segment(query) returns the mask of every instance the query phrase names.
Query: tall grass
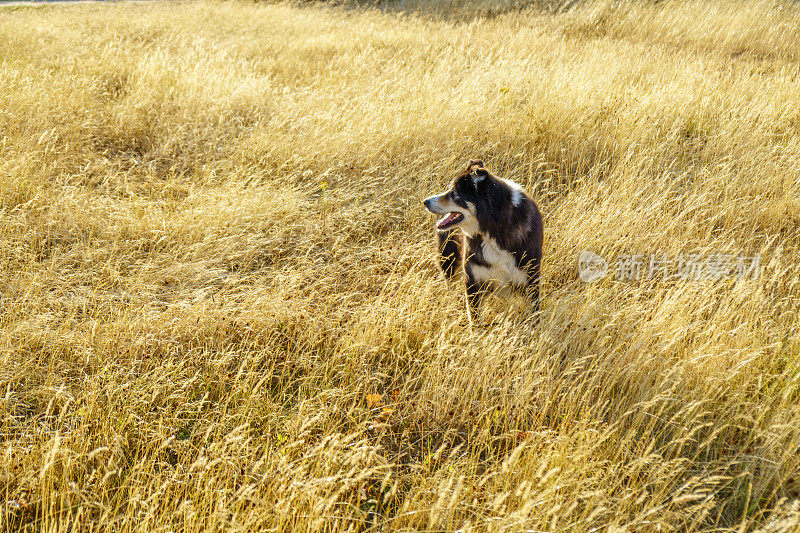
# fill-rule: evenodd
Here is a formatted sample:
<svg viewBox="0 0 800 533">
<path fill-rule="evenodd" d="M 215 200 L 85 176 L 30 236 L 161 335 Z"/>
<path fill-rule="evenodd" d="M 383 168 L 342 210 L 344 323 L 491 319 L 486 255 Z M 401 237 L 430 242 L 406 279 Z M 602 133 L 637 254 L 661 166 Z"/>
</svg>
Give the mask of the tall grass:
<svg viewBox="0 0 800 533">
<path fill-rule="evenodd" d="M 800 9 L 792 4 L 704 2 L 588 3 L 563 12 L 533 9 L 454 19 L 408 10 L 353 9 L 208 1 L 2 10 L 0 34 L 0 529 L 108 531 L 200 530 L 720 530 L 795 531 L 800 523 L 800 339 L 798 335 L 800 224 Z M 461 286 L 446 284 L 436 270 L 431 221 L 418 199 L 442 188 L 469 157 L 482 157 L 496 173 L 522 183 L 540 204 L 545 218 L 542 317 L 532 324 L 524 301 L 500 295 L 487 305 L 488 326 L 469 328 Z M 578 253 L 587 248 L 611 260 L 626 254 L 761 254 L 762 268 L 758 279 L 579 281 L 576 271 Z"/>
</svg>

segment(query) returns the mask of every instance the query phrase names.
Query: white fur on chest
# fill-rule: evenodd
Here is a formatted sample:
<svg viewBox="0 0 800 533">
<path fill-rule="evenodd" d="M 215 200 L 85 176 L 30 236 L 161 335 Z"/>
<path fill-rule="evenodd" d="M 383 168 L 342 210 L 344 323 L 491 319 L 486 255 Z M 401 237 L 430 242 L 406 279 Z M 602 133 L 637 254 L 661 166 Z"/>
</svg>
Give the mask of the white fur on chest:
<svg viewBox="0 0 800 533">
<path fill-rule="evenodd" d="M 498 283 L 504 285 L 509 284 L 517 286 L 524 286 L 527 282 L 527 276 L 525 272 L 516 266 L 516 263 L 512 254 L 498 246 L 496 241 L 488 237 L 483 240 L 482 249 L 483 260 L 491 266 L 487 266 L 471 265 L 471 270 L 477 282 L 489 282 Z"/>
</svg>

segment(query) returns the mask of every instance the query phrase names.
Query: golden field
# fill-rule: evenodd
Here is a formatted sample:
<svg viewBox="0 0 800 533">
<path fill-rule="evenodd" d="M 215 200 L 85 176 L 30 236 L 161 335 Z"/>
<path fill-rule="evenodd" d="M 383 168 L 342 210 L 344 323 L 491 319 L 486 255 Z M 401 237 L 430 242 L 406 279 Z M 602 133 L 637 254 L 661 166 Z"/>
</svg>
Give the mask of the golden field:
<svg viewBox="0 0 800 533">
<path fill-rule="evenodd" d="M 454 2 L 359 7 L 221 2 L 122 4 L 2 9 L 0 20 L 0 530 L 49 531 L 412 531 L 790 531 L 800 529 L 800 283 L 800 5 L 769 2 L 710 2 L 586 3 L 567 9 L 504 9 L 501 1 L 458 8 Z M 431 217 L 419 199 L 440 191 L 470 157 L 481 157 L 494 172 L 523 184 L 543 210 L 545 226 L 541 316 L 534 322 L 523 300 L 509 295 L 491 298 L 482 325 L 468 325 L 461 284 L 446 284 L 436 267 Z M 612 260 L 630 254 L 761 256 L 759 277 L 605 279 L 589 284 L 578 278 L 577 257 L 583 249 Z"/>
</svg>

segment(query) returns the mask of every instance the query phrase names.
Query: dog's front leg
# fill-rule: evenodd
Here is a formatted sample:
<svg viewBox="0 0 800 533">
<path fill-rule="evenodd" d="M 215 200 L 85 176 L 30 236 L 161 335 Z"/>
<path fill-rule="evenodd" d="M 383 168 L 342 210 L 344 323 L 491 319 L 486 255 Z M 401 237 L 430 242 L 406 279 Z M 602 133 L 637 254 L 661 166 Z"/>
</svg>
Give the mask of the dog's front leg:
<svg viewBox="0 0 800 533">
<path fill-rule="evenodd" d="M 462 234 L 458 229 L 446 231 L 437 231 L 438 246 L 440 254 L 439 257 L 439 264 L 447 280 L 451 280 L 460 266 L 462 261 Z"/>
<path fill-rule="evenodd" d="M 465 268 L 466 278 L 466 293 L 468 316 L 471 325 L 478 320 L 478 312 L 480 304 L 487 289 L 486 285 L 477 281 L 469 268 Z"/>
</svg>

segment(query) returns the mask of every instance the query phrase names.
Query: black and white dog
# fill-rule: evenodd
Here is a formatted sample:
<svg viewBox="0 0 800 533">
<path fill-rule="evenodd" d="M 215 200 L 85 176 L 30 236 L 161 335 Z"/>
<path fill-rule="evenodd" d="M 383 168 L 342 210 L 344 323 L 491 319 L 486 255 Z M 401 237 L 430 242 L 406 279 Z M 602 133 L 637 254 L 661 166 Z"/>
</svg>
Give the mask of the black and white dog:
<svg viewBox="0 0 800 533">
<path fill-rule="evenodd" d="M 539 275 L 542 256 L 543 224 L 540 212 L 535 202 L 514 182 L 497 177 L 487 170 L 481 160 L 471 160 L 466 168 L 457 175 L 446 192 L 423 200 L 426 209 L 435 214 L 446 215 L 436 223 L 438 237 L 441 268 L 448 279 L 452 279 L 460 265 L 464 267 L 468 308 L 470 321 L 476 318 L 481 298 L 488 291 L 497 287 L 510 285 L 529 294 L 536 312 L 539 306 Z"/>
</svg>

